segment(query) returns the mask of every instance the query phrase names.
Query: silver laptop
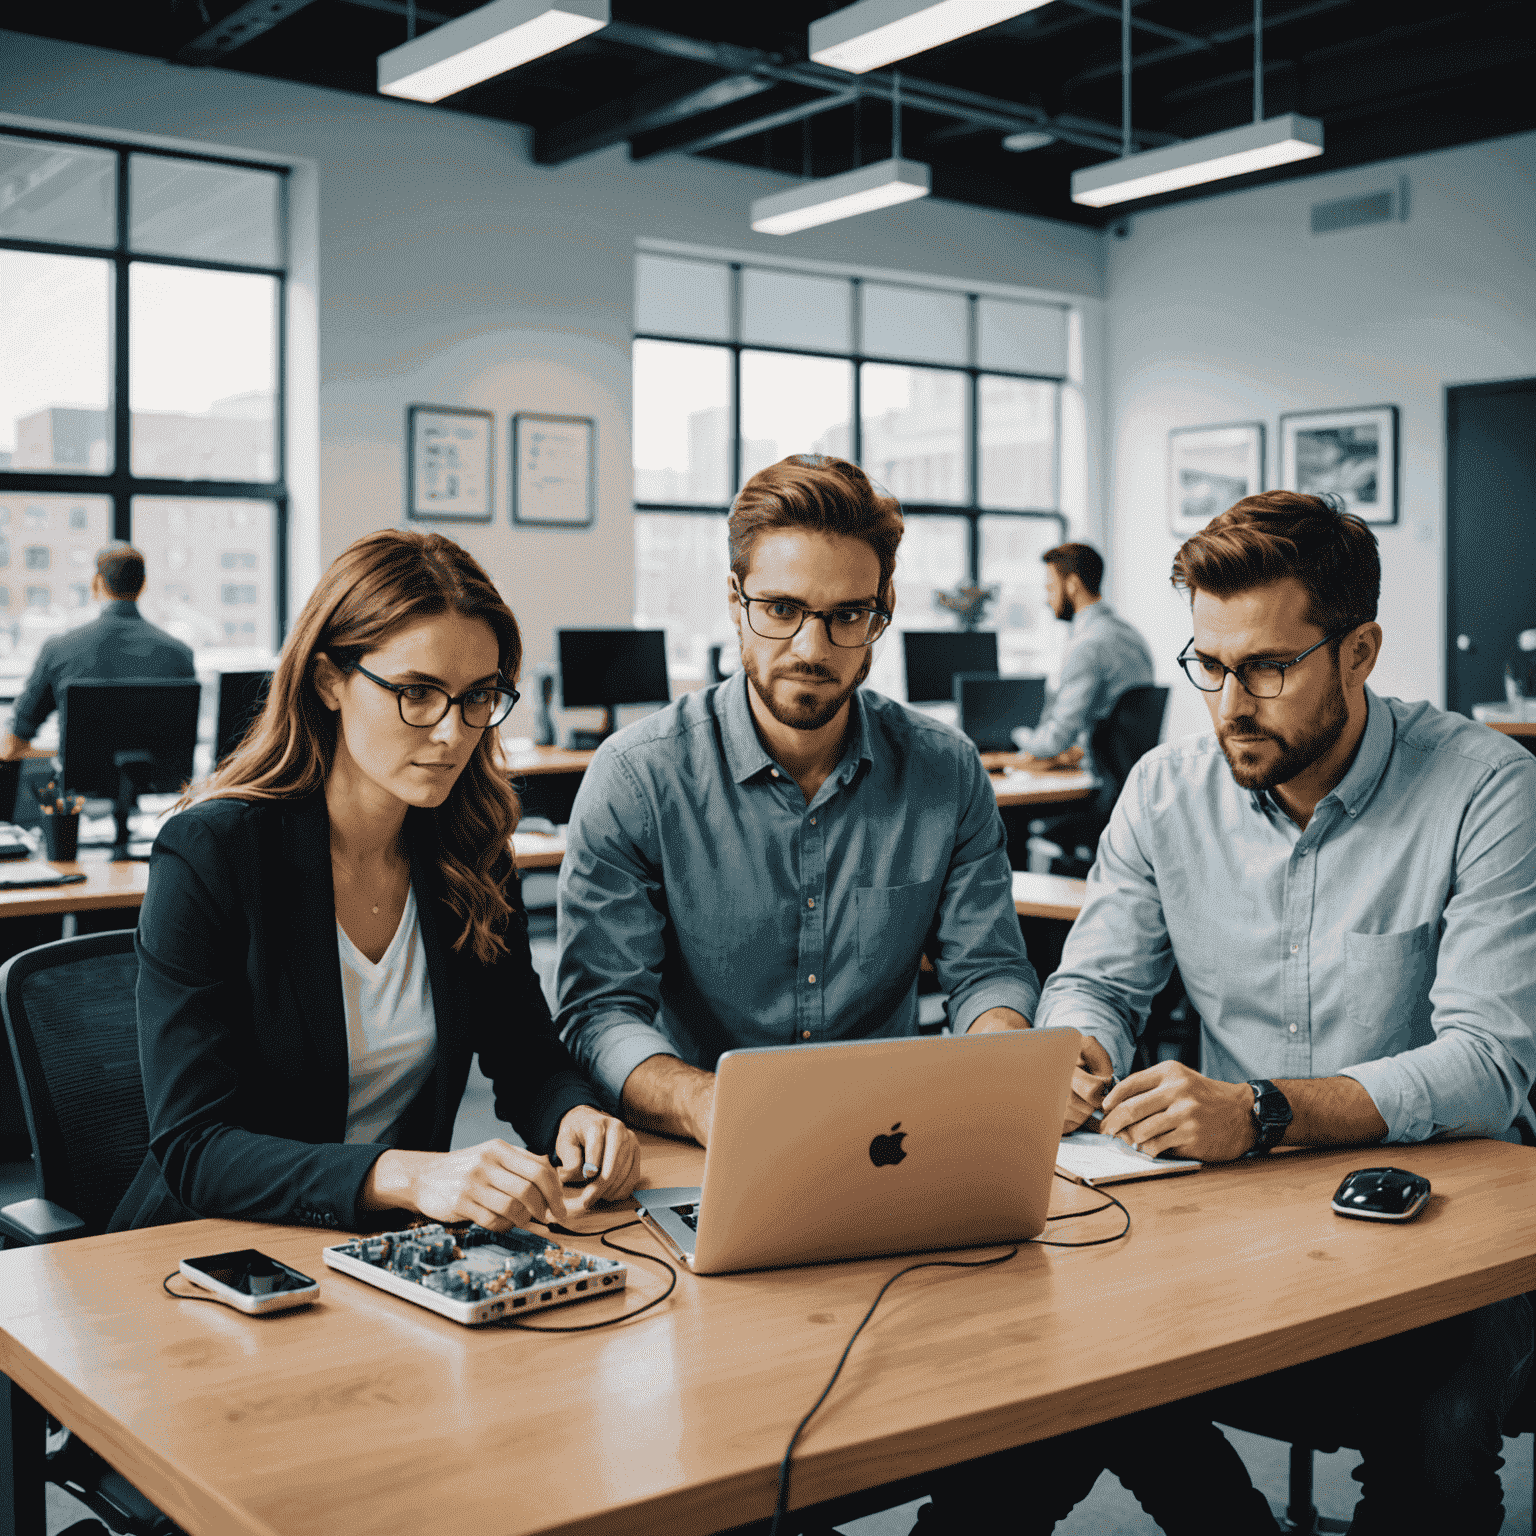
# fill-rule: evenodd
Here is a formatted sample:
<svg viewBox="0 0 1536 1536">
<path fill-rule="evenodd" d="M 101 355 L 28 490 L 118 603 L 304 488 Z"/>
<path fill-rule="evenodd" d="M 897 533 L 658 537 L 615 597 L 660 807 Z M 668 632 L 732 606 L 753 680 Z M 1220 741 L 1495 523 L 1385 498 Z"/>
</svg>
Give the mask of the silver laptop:
<svg viewBox="0 0 1536 1536">
<path fill-rule="evenodd" d="M 713 1121 L 702 1188 L 636 1189 L 642 1219 L 685 1264 L 702 1274 L 805 1264 L 900 1252 L 977 1246 L 1032 1238 L 1044 1229 L 1071 1075 L 1081 1036 L 1070 1027 L 957 1036 L 935 1036 L 731 1051 L 719 1058 Z"/>
</svg>

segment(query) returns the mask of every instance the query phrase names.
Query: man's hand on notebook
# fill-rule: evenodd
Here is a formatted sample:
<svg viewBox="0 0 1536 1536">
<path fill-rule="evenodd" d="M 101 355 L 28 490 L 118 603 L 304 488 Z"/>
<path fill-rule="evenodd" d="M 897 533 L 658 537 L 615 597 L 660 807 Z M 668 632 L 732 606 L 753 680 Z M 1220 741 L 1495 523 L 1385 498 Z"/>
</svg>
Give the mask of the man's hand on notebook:
<svg viewBox="0 0 1536 1536">
<path fill-rule="evenodd" d="M 1069 1099 L 1063 1125 L 1063 1135 L 1081 1129 L 1089 1118 L 1101 1112 L 1105 1097 L 1114 1084 L 1113 1066 L 1104 1047 L 1091 1036 L 1083 1034 L 1078 1062 L 1073 1074 Z"/>
<path fill-rule="evenodd" d="M 1177 1061 L 1164 1061 L 1124 1079 L 1105 1096 L 1102 1133 L 1117 1136 L 1152 1157 L 1167 1151 L 1207 1163 L 1238 1159 L 1253 1148 L 1259 1135 L 1253 1111 L 1254 1093 L 1246 1082 L 1233 1084 L 1206 1077 Z"/>
</svg>

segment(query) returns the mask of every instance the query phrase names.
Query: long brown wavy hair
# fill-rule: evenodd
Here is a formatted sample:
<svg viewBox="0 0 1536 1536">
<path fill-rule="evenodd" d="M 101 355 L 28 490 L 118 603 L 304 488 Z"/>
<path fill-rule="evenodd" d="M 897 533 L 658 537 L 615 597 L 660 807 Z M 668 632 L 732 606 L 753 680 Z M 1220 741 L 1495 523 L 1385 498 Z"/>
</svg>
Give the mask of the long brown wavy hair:
<svg viewBox="0 0 1536 1536">
<path fill-rule="evenodd" d="M 316 655 L 323 652 L 344 671 L 405 624 L 450 612 L 488 623 L 496 635 L 501 677 L 515 685 L 523 653 L 517 620 L 477 561 L 459 545 L 435 531 L 383 530 L 358 539 L 335 559 L 306 603 L 284 645 L 262 711 L 243 740 L 205 784 L 194 789 L 183 803 L 222 797 L 250 800 L 287 800 L 322 792 L 334 758 L 339 723 L 317 694 L 312 677 Z M 521 806 L 510 785 L 497 731 L 485 731 L 445 802 L 433 811 L 448 905 L 465 924 L 452 947 L 468 947 L 486 965 L 506 950 L 502 937 L 512 910 L 492 869 L 507 856 Z"/>
</svg>

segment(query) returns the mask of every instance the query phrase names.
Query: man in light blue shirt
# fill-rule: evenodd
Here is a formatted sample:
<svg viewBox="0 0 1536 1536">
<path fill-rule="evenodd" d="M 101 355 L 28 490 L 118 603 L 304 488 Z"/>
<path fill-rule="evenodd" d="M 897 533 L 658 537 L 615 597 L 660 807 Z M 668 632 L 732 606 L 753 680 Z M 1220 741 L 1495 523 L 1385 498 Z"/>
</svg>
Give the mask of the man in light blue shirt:
<svg viewBox="0 0 1536 1536">
<path fill-rule="evenodd" d="M 573 810 L 559 886 L 558 1023 L 576 1058 L 633 1125 L 708 1142 L 717 1056 L 728 1049 L 916 1033 L 918 963 L 931 952 L 956 1031 L 1025 1027 L 1039 996 L 1011 899 L 1011 875 L 996 797 L 973 745 L 954 731 L 859 687 L 869 671 L 872 645 L 891 619 L 892 572 L 903 523 L 896 502 L 877 495 L 861 470 L 840 460 L 797 455 L 754 476 L 737 499 L 730 522 L 733 561 L 727 595 L 741 640 L 742 671 L 610 737 L 589 766 Z"/>
<path fill-rule="evenodd" d="M 1093 726 L 1109 715 L 1117 699 L 1129 688 L 1153 684 L 1154 674 L 1151 655 L 1139 631 L 1117 615 L 1100 593 L 1104 562 L 1096 550 L 1084 543 L 1067 543 L 1045 552 L 1047 602 L 1058 620 L 1071 622 L 1071 634 L 1062 663 L 1059 684 L 1036 728 L 1022 728 L 1012 733 L 1018 750 L 1040 760 L 1054 758 L 1076 745 L 1086 749 Z"/>
<path fill-rule="evenodd" d="M 1536 759 L 1496 732 L 1425 705 L 1380 698 L 1366 686 L 1380 649 L 1378 556 L 1370 529 L 1315 498 L 1277 491 L 1242 500 L 1180 549 L 1174 583 L 1191 595 L 1194 635 L 1180 661 L 1209 706 L 1215 733 L 1158 747 L 1133 769 L 1099 846 L 1084 906 L 1042 999 L 1037 1023 L 1074 1026 L 1087 1035 L 1069 1109 L 1069 1129 L 1102 1110 L 1102 1129 L 1147 1150 L 1220 1161 L 1266 1152 L 1271 1145 L 1365 1145 L 1467 1135 L 1536 1141 L 1528 1095 L 1536 1078 Z M 1255 1411 L 1363 1450 L 1363 1496 L 1351 1531 L 1495 1533 L 1501 1525 L 1500 1425 L 1530 1366 L 1531 1310 L 1523 1297 L 1217 1394 L 1213 1415 L 1238 1420 Z M 1201 1073 L 1173 1061 L 1132 1073 L 1135 1039 L 1175 962 L 1202 1020 Z"/>
</svg>

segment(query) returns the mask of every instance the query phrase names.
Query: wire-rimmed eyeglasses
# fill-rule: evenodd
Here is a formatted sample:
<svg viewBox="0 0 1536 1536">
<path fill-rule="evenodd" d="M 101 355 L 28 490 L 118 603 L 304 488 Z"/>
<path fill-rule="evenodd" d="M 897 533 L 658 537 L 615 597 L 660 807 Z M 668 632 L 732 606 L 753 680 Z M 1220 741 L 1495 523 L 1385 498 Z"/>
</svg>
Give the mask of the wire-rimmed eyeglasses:
<svg viewBox="0 0 1536 1536">
<path fill-rule="evenodd" d="M 508 716 L 520 697 L 519 690 L 499 685 L 479 685 L 453 697 L 444 688 L 424 683 L 396 684 L 374 674 L 356 662 L 350 668 L 377 685 L 395 694 L 401 719 L 405 724 L 418 728 L 432 728 L 441 722 L 456 703 L 466 728 L 485 730 L 500 724 Z"/>
<path fill-rule="evenodd" d="M 1217 659 L 1189 653 L 1189 649 L 1194 643 L 1193 637 L 1176 659 L 1191 682 L 1203 692 L 1216 693 L 1223 689 L 1228 674 L 1236 677 L 1240 685 L 1254 698 L 1270 698 L 1279 696 L 1283 690 L 1285 673 L 1319 648 L 1348 634 L 1355 626 L 1351 624 L 1333 634 L 1328 635 L 1288 661 L 1255 660 L 1242 662 L 1235 667 L 1227 667 Z"/>
<path fill-rule="evenodd" d="M 882 608 L 859 605 L 851 605 L 824 611 L 813 610 L 791 599 L 752 597 L 737 586 L 736 593 L 746 613 L 749 627 L 762 638 L 784 640 L 795 637 L 808 617 L 821 620 L 832 645 L 842 648 L 858 648 L 870 645 L 883 633 L 891 618 L 890 612 Z"/>
</svg>

